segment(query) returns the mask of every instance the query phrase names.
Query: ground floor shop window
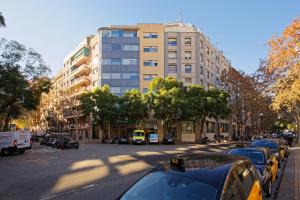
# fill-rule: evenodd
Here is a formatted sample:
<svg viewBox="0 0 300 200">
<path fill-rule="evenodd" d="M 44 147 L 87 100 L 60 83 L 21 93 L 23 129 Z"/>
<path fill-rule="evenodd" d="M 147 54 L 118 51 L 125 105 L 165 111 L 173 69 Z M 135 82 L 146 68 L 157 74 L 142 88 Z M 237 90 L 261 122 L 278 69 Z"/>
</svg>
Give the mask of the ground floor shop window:
<svg viewBox="0 0 300 200">
<path fill-rule="evenodd" d="M 221 132 L 228 132 L 228 124 L 226 123 L 222 123 L 221 126 Z"/>
<path fill-rule="evenodd" d="M 207 132 L 208 133 L 215 133 L 215 122 L 206 122 Z"/>
<path fill-rule="evenodd" d="M 195 132 L 195 122 L 193 121 L 182 121 L 182 134 L 194 134 Z"/>
</svg>

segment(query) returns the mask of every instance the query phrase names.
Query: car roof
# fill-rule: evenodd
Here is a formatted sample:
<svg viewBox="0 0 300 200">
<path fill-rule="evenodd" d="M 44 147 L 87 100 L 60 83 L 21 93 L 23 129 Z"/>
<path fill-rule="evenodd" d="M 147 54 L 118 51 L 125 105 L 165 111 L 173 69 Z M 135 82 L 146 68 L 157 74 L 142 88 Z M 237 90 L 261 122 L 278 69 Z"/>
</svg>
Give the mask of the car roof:
<svg viewBox="0 0 300 200">
<path fill-rule="evenodd" d="M 232 149 L 229 150 L 229 152 L 232 150 L 237 150 L 235 149 L 242 150 L 251 150 L 256 151 L 254 150 L 259 151 L 264 151 L 264 152 L 268 151 L 268 148 L 260 147 L 249 146 L 245 147 L 236 147 Z"/>
<path fill-rule="evenodd" d="M 184 166 L 180 167 L 174 166 L 170 163 L 160 166 L 152 171 L 164 171 L 162 172 L 177 174 L 182 175 L 213 186 L 218 189 L 218 192 L 222 192 L 223 185 L 230 170 L 235 166 L 245 162 L 250 162 L 248 158 L 243 156 L 222 154 L 220 153 L 205 153 L 201 154 L 195 154 L 180 156 L 184 161 Z"/>
</svg>

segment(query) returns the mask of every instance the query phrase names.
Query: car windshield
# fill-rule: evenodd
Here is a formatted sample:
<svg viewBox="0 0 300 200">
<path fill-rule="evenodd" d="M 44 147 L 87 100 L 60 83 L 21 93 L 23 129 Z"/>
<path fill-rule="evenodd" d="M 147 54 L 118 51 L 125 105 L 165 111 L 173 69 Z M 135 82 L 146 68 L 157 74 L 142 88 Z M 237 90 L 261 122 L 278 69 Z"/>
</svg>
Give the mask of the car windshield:
<svg viewBox="0 0 300 200">
<path fill-rule="evenodd" d="M 256 150 L 252 149 L 234 149 L 229 152 L 229 153 L 233 155 L 239 155 L 248 157 L 252 162 L 253 164 L 257 164 L 260 165 L 265 164 L 265 160 L 263 152 L 261 151 Z"/>
<path fill-rule="evenodd" d="M 217 189 L 212 186 L 194 179 L 180 175 L 170 173 L 162 172 L 152 172 L 143 178 L 124 194 L 121 198 L 123 200 L 137 200 L 135 199 L 146 200 L 160 199 L 169 200 L 186 199 L 193 200 L 211 200 L 216 199 L 217 193 Z"/>
<path fill-rule="evenodd" d="M 254 146 L 261 147 L 265 147 L 269 148 L 273 150 L 278 148 L 278 146 L 276 142 L 263 140 L 257 140 L 253 141 L 251 145 Z"/>
<path fill-rule="evenodd" d="M 142 132 L 135 132 L 134 131 L 133 136 L 144 136 L 144 133 Z"/>
</svg>

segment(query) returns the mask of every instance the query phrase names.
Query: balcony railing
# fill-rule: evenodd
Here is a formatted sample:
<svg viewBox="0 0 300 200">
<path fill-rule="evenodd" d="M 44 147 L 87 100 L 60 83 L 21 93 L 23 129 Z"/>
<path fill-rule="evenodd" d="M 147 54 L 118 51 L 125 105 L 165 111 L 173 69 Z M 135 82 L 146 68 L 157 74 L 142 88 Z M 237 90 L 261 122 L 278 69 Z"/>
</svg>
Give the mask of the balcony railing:
<svg viewBox="0 0 300 200">
<path fill-rule="evenodd" d="M 85 62 L 86 61 L 87 61 L 89 53 L 89 49 L 86 47 L 81 48 L 72 58 L 71 66 L 72 64 L 72 66 L 77 65 L 79 65 Z"/>
<path fill-rule="evenodd" d="M 82 64 L 82 65 L 78 67 L 73 69 L 71 72 L 72 75 L 74 76 L 79 75 L 84 73 L 88 73 L 89 72 L 89 68 L 86 64 Z"/>
<path fill-rule="evenodd" d="M 82 77 L 72 79 L 70 84 L 67 86 L 70 88 L 76 87 L 78 86 L 85 85 L 89 84 L 90 80 L 91 79 L 87 76 L 80 76 Z"/>
</svg>

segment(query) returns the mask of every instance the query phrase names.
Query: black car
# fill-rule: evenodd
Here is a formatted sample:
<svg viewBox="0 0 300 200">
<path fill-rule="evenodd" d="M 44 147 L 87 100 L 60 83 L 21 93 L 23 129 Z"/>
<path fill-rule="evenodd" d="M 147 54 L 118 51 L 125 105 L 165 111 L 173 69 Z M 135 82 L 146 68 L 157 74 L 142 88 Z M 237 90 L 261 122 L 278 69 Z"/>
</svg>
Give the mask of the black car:
<svg viewBox="0 0 300 200">
<path fill-rule="evenodd" d="M 163 140 L 163 144 L 175 144 L 176 140 L 175 134 L 171 133 L 168 133 L 164 136 Z"/>
<path fill-rule="evenodd" d="M 273 156 L 268 149 L 264 148 L 246 147 L 242 148 L 235 148 L 228 151 L 227 154 L 232 155 L 236 155 L 245 156 L 249 158 L 258 170 L 262 178 L 262 182 L 265 193 L 266 196 L 270 196 L 272 191 L 272 186 L 274 181 L 276 177 L 276 174 L 273 180 L 272 175 L 272 167 L 274 163 L 273 160 L 272 156 Z"/>
<path fill-rule="evenodd" d="M 171 158 L 170 162 L 160 166 L 152 170 L 126 191 L 118 198 L 122 200 L 132 200 L 141 199 L 145 200 L 162 199 L 169 200 L 186 199 L 190 200 L 197 199 L 209 200 L 224 199 L 262 199 L 262 187 L 259 175 L 257 171 L 249 159 L 245 157 L 220 154 L 196 154 L 198 155 L 193 155 Z"/>
<path fill-rule="evenodd" d="M 63 149 L 73 149 L 71 148 L 78 149 L 79 147 L 79 142 L 71 139 L 69 138 L 63 138 L 60 140 L 59 141 L 57 145 L 58 148 Z"/>
<path fill-rule="evenodd" d="M 126 136 L 121 136 L 119 137 L 118 138 L 118 142 L 117 140 L 118 144 L 129 144 L 129 138 Z"/>
</svg>

